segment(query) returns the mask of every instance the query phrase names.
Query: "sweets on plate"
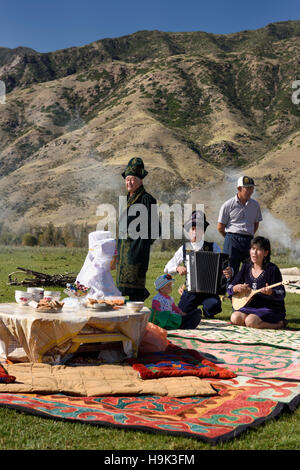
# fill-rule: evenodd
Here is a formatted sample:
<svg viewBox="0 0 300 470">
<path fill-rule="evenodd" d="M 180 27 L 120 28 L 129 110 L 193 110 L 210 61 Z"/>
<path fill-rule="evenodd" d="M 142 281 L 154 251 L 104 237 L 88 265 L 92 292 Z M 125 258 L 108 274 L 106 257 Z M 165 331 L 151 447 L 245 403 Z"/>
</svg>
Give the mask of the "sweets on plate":
<svg viewBox="0 0 300 470">
<path fill-rule="evenodd" d="M 57 313 L 61 311 L 63 307 L 64 303 L 56 300 L 51 300 L 41 299 L 38 304 L 36 308 L 37 313 L 38 312 L 51 313 Z"/>
</svg>

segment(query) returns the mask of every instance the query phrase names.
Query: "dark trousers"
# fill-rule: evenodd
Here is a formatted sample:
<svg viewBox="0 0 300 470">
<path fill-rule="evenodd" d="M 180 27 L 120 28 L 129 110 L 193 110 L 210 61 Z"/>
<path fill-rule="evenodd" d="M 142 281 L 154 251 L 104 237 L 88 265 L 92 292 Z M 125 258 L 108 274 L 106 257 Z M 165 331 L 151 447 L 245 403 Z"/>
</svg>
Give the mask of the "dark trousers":
<svg viewBox="0 0 300 470">
<path fill-rule="evenodd" d="M 196 293 L 184 291 L 182 295 L 178 305 L 180 309 L 188 315 L 182 317 L 183 319 L 186 318 L 187 322 L 189 318 L 195 317 L 195 321 L 199 320 L 197 324 L 201 321 L 201 309 L 198 309 L 199 304 L 203 306 L 203 313 L 206 318 L 212 318 L 218 313 L 222 311 L 220 298 L 216 295 L 208 294 Z"/>
<path fill-rule="evenodd" d="M 182 317 L 182 322 L 180 326 L 180 329 L 194 329 L 197 327 L 201 320 L 201 309 L 196 309 L 192 311 L 183 316 Z"/>
<path fill-rule="evenodd" d="M 240 267 L 240 263 L 245 262 L 249 257 L 250 246 L 252 238 L 252 236 L 230 233 L 227 232 L 225 238 L 224 243 L 223 252 L 229 255 L 229 264 L 234 270 L 234 277 L 238 272 Z"/>
</svg>

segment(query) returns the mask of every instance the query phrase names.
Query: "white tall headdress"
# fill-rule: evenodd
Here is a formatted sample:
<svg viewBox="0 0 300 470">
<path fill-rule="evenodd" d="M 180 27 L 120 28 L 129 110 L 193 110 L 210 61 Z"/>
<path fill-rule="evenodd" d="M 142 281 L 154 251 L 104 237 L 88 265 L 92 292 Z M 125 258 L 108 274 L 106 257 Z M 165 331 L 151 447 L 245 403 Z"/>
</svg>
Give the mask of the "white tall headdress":
<svg viewBox="0 0 300 470">
<path fill-rule="evenodd" d="M 90 288 L 89 297 L 92 298 L 101 298 L 109 296 L 121 296 L 121 293 L 115 285 L 110 272 L 110 262 L 116 251 L 116 241 L 112 237 L 111 232 L 107 231 L 96 231 L 89 234 L 89 250 L 84 263 L 76 279 L 79 282 L 83 285 Z"/>
</svg>

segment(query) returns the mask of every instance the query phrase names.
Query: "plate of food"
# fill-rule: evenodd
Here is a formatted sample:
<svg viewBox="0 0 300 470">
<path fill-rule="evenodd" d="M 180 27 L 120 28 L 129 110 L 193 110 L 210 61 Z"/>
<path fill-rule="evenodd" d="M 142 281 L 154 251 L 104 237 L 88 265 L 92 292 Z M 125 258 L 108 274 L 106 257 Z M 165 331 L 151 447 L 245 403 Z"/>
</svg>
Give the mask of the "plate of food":
<svg viewBox="0 0 300 470">
<path fill-rule="evenodd" d="M 64 303 L 56 300 L 51 300 L 41 299 L 38 303 L 35 309 L 37 311 L 35 312 L 46 313 L 60 313 L 64 305 Z"/>
<path fill-rule="evenodd" d="M 109 306 L 103 299 L 96 300 L 98 299 L 93 299 L 89 298 L 85 304 L 85 307 L 89 309 L 98 310 L 110 310 L 111 308 L 110 304 Z"/>
<path fill-rule="evenodd" d="M 125 297 L 116 297 L 113 296 L 109 297 L 105 297 L 103 300 L 104 302 L 113 308 L 119 308 L 124 306 L 125 304 Z"/>
</svg>

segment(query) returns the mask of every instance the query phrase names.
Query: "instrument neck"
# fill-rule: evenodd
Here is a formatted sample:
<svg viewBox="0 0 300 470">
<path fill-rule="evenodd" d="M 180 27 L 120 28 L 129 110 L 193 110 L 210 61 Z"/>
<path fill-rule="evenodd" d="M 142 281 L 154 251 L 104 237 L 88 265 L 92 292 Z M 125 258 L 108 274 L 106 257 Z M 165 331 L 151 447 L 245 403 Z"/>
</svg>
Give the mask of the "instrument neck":
<svg viewBox="0 0 300 470">
<path fill-rule="evenodd" d="M 272 288 L 280 285 L 284 283 L 283 282 L 282 280 L 281 282 L 279 282 L 269 286 L 266 287 L 271 288 Z M 262 288 L 255 291 L 257 294 L 257 292 L 261 292 L 265 287 Z"/>
</svg>

